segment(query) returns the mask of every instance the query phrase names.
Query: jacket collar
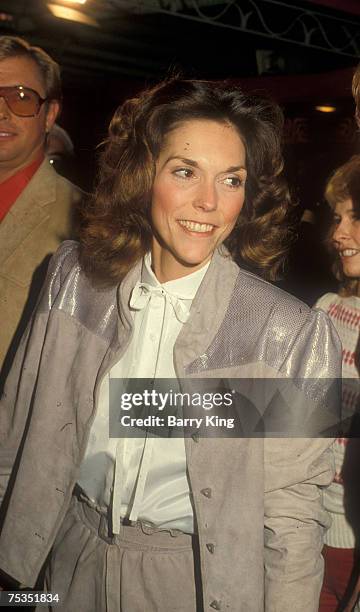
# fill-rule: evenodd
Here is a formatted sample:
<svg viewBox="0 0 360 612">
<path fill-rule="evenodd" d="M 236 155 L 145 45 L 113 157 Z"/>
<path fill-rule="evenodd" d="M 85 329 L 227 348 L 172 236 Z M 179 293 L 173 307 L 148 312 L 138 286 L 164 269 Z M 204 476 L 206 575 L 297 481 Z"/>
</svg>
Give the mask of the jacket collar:
<svg viewBox="0 0 360 612">
<path fill-rule="evenodd" d="M 185 366 L 204 353 L 216 334 L 222 322 L 240 270 L 238 266 L 234 263 L 225 247 L 221 246 L 214 254 L 208 269 L 192 303 L 189 319 L 182 328 L 175 344 L 174 355 L 175 366 L 178 376 L 183 376 Z M 142 259 L 130 271 L 125 277 L 118 290 L 118 306 L 120 321 L 118 339 L 121 346 L 129 337 L 129 333 L 132 328 L 132 318 L 129 305 L 132 289 L 141 276 Z M 180 362 L 179 354 L 183 355 Z"/>
</svg>

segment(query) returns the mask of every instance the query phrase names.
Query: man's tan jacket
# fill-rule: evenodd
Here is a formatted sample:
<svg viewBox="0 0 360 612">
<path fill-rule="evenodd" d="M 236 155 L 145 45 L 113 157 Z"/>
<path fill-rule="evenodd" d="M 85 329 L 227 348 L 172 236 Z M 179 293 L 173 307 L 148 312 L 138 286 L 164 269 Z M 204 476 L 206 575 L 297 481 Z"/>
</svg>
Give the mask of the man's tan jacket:
<svg viewBox="0 0 360 612">
<path fill-rule="evenodd" d="M 54 253 L 62 240 L 69 237 L 71 233 L 71 217 L 74 204 L 80 197 L 80 190 L 55 172 L 46 158 L 0 224 L 0 369 L 3 381 L 9 368 L 19 340 L 37 300 L 41 286 L 45 276 L 49 256 Z"/>
</svg>

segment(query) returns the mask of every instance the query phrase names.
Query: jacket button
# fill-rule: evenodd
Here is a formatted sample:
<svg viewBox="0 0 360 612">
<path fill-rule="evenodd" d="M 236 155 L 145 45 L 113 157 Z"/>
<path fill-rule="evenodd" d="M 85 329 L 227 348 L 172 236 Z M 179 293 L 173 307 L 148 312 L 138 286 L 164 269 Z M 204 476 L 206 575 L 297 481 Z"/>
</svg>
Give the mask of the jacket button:
<svg viewBox="0 0 360 612">
<path fill-rule="evenodd" d="M 211 488 L 205 488 L 200 491 L 205 497 L 210 498 L 212 497 L 212 492 Z"/>
<path fill-rule="evenodd" d="M 199 438 L 200 438 L 198 433 L 196 432 L 194 432 L 191 436 L 194 442 L 198 443 L 199 442 Z"/>
<path fill-rule="evenodd" d="M 213 554 L 215 550 L 215 545 L 212 543 L 207 543 L 206 546 L 208 550 L 211 554 Z"/>
<path fill-rule="evenodd" d="M 219 611 L 220 609 L 221 611 L 221 605 L 219 601 L 215 600 L 214 600 L 210 603 L 210 607 L 214 609 Z"/>
</svg>

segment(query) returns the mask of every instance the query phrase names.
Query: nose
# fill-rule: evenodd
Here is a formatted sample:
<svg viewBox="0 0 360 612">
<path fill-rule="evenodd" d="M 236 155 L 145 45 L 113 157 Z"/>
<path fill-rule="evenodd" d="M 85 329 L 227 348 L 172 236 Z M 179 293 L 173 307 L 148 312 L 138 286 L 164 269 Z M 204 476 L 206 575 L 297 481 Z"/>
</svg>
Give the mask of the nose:
<svg viewBox="0 0 360 612">
<path fill-rule="evenodd" d="M 350 236 L 350 226 L 349 222 L 343 219 L 336 225 L 332 235 L 332 239 L 335 244 L 339 244 L 340 242 L 345 240 L 349 238 Z"/>
<path fill-rule="evenodd" d="M 194 207 L 201 210 L 208 211 L 212 211 L 217 209 L 218 203 L 218 196 L 215 183 L 209 180 L 199 185 L 198 191 L 194 200 Z"/>
</svg>

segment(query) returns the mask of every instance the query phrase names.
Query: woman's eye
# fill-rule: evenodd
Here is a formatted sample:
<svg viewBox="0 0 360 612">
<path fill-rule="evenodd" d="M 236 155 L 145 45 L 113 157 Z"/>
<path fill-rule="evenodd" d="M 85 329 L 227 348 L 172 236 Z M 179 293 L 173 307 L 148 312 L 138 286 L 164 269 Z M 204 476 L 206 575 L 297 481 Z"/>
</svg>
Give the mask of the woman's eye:
<svg viewBox="0 0 360 612">
<path fill-rule="evenodd" d="M 176 176 L 180 178 L 187 179 L 192 178 L 194 174 L 193 172 L 194 171 L 189 168 L 179 168 L 175 170 L 174 169 L 173 174 Z"/>
<path fill-rule="evenodd" d="M 245 183 L 244 182 L 240 177 L 236 176 L 228 176 L 230 177 L 226 177 L 223 181 L 224 183 L 232 188 L 237 188 L 243 185 Z"/>
</svg>

